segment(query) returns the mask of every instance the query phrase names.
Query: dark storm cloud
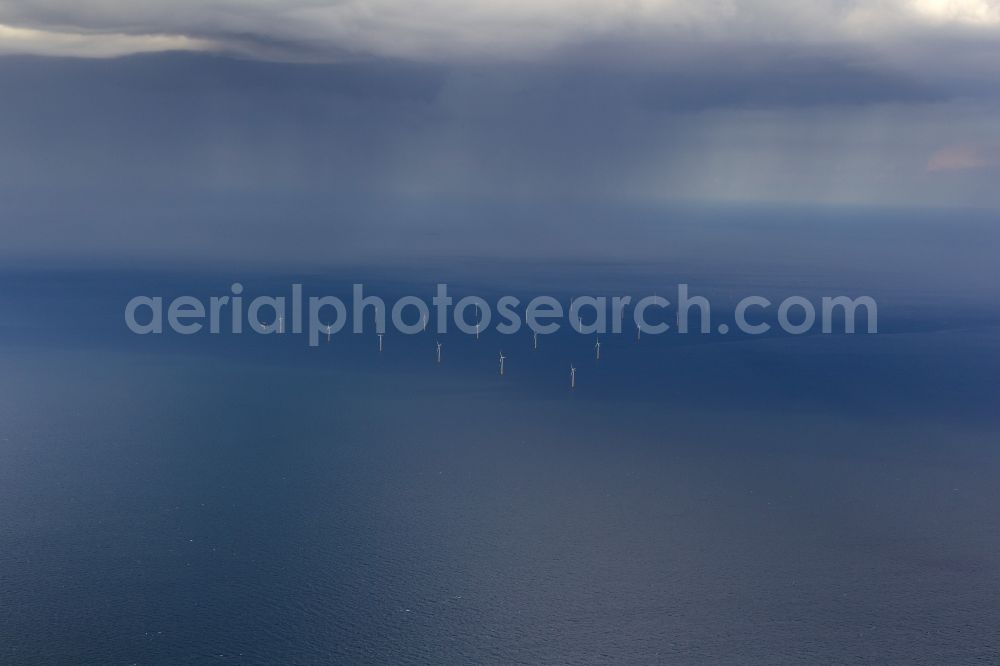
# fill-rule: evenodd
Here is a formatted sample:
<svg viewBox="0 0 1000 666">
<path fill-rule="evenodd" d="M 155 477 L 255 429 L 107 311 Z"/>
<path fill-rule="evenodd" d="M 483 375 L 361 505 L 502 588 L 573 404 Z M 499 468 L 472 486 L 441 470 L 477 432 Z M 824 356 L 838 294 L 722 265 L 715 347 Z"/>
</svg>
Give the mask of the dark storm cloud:
<svg viewBox="0 0 1000 666">
<path fill-rule="evenodd" d="M 993 24 L 929 27 L 886 12 L 845 21 L 842 8 L 863 8 L 863 3 L 821 2 L 797 5 L 757 0 L 728 17 L 701 3 L 658 3 L 640 30 L 609 4 L 555 1 L 521 4 L 431 2 L 421 12 L 401 3 L 251 2 L 240 6 L 211 2 L 93 4 L 0 1 L 0 52 L 102 54 L 154 50 L 166 44 L 199 52 L 152 53 L 104 59 L 0 56 L 0 224 L 4 233 L 3 255 L 56 251 L 155 254 L 322 255 L 331 242 L 348 255 L 355 246 L 419 244 L 445 218 L 496 242 L 495 228 L 531 229 L 539 250 L 565 242 L 568 211 L 607 210 L 620 203 L 651 207 L 677 200 L 998 207 L 996 164 L 988 157 L 1000 142 Z"/>
<path fill-rule="evenodd" d="M 761 108 L 939 102 L 961 94 L 945 81 L 899 71 L 870 53 L 806 46 L 733 45 L 708 49 L 703 46 L 689 45 L 667 49 L 651 47 L 642 59 L 601 59 L 608 45 L 602 45 L 596 54 L 581 50 L 564 53 L 541 65 L 496 67 L 491 70 L 502 82 L 505 72 L 516 72 L 521 89 L 558 90 L 561 96 L 576 97 L 579 102 L 601 103 L 609 97 L 617 102 L 637 103 L 654 110 L 697 111 L 725 108 Z M 984 95 L 992 92 L 983 87 L 979 93 Z"/>
<path fill-rule="evenodd" d="M 644 100 L 654 107 L 678 108 L 687 110 L 738 106 L 749 107 L 808 106 L 889 102 L 927 102 L 944 100 L 950 95 L 945 89 L 856 56 L 818 54 L 806 52 L 781 53 L 772 48 L 761 52 L 735 52 L 714 61 L 703 61 L 681 71 L 669 71 L 650 80 L 646 85 Z"/>
<path fill-rule="evenodd" d="M 146 232 L 155 235 L 175 227 L 226 231 L 246 224 L 264 208 L 245 203 L 266 196 L 272 220 L 287 201 L 291 226 L 319 224 L 327 205 L 352 219 L 379 200 L 504 197 L 534 201 L 597 198 L 612 200 L 707 199 L 802 200 L 880 203 L 994 201 L 987 170 L 963 172 L 958 180 L 928 180 L 927 161 L 947 145 L 997 144 L 992 116 L 950 100 L 947 88 L 913 80 L 869 61 L 819 55 L 812 49 L 728 49 L 724 55 L 663 58 L 661 66 L 603 57 L 596 47 L 587 56 L 568 53 L 541 63 L 436 64 L 374 59 L 319 65 L 278 63 L 185 53 L 142 55 L 113 59 L 0 58 L 0 84 L 6 95 L 0 110 L 0 167 L 6 204 L 29 216 L 34 201 L 48 210 L 54 202 L 75 202 L 57 234 L 63 239 L 87 228 L 100 236 L 102 220 L 142 226 L 135 211 L 146 201 L 176 211 L 173 222 L 146 211 L 142 220 L 161 219 Z M 35 234 L 35 227 L 8 233 L 8 248 L 20 234 Z"/>
<path fill-rule="evenodd" d="M 347 98 L 414 98 L 429 99 L 435 97 L 441 85 L 443 68 L 395 61 L 368 60 L 363 63 L 347 63 L 335 65 L 314 65 L 256 61 L 192 53 L 174 52 L 165 54 L 143 54 L 109 60 L 15 56 L 0 57 L 0 74 L 11 92 L 27 97 L 34 94 L 69 94 L 72 88 L 94 90 L 98 95 L 119 94 L 124 100 L 135 99 L 152 92 L 173 93 L 180 97 L 192 94 L 196 98 L 218 92 L 256 94 L 263 98 L 288 93 L 298 95 L 328 95 Z"/>
<path fill-rule="evenodd" d="M 372 59 L 325 65 L 288 64 L 184 53 L 140 55 L 107 60 L 0 57 L 0 83 L 7 99 L 0 111 L 0 135 L 6 148 L 0 163 L 6 182 L 27 186 L 110 187 L 120 183 L 146 187 L 259 187 L 371 192 L 470 189 L 474 192 L 527 192 L 618 191 L 664 149 L 693 149 L 688 129 L 705 126 L 698 115 L 804 108 L 853 107 L 947 100 L 949 92 L 879 68 L 816 55 L 801 49 L 791 53 L 731 51 L 719 58 L 671 59 L 658 67 L 564 57 L 544 63 L 458 65 L 428 64 Z"/>
</svg>

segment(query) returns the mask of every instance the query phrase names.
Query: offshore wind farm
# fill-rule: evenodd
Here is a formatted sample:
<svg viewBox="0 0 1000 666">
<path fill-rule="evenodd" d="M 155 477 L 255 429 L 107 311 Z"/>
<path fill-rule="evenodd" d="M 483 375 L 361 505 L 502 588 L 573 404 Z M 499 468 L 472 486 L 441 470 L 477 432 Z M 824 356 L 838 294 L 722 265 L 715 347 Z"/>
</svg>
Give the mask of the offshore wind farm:
<svg viewBox="0 0 1000 666">
<path fill-rule="evenodd" d="M 703 646 L 699 654 L 782 661 L 789 634 L 783 622 L 800 621 L 792 635 L 814 637 L 818 656 L 915 654 L 896 612 L 876 644 L 862 633 L 887 602 L 906 614 L 948 601 L 956 614 L 938 626 L 987 628 L 989 597 L 976 576 L 955 580 L 955 566 L 989 559 L 990 535 L 980 530 L 997 498 L 991 472 L 1000 464 L 988 444 L 997 422 L 991 382 L 998 339 L 975 308 L 959 308 L 940 320 L 920 315 L 919 296 L 880 298 L 880 335 L 644 335 L 638 345 L 632 327 L 599 337 L 578 333 L 578 320 L 549 335 L 504 335 L 493 328 L 392 335 L 341 331 L 314 348 L 302 334 L 249 334 L 136 335 L 112 321 L 133 285 L 163 283 L 164 275 L 52 280 L 19 278 L 23 288 L 2 298 L 6 311 L 30 313 L 33 301 L 56 305 L 77 327 L 71 342 L 37 318 L 4 330 L 3 449 L 10 463 L 0 470 L 3 519 L 19 537 L 8 554 L 40 543 L 25 521 L 32 515 L 69 516 L 79 545 L 58 558 L 72 566 L 55 571 L 46 559 L 5 559 L 8 574 L 48 591 L 44 600 L 14 588 L 25 610 L 4 622 L 22 650 L 70 661 L 80 646 L 71 636 L 32 629 L 53 604 L 82 611 L 96 594 L 115 601 L 117 611 L 90 620 L 101 654 L 163 663 L 206 649 L 255 663 L 287 656 L 285 637 L 303 632 L 299 650 L 349 661 L 421 661 L 423 649 L 441 649 L 444 661 L 489 661 L 494 650 L 515 659 L 587 661 L 595 650 L 646 661 L 687 657 L 691 649 L 662 643 L 662 630 Z M 943 545 L 955 564 L 940 569 L 896 540 L 919 532 Z M 209 295 L 228 284 L 226 279 L 175 275 L 171 292 Z M 287 277 L 247 279 L 243 294 L 278 294 Z M 657 604 L 666 610 L 636 624 L 612 609 Z M 43 474 L 68 488 L 38 500 L 28 492 Z M 376 288 L 388 300 L 429 287 L 393 281 Z M 112 568 L 104 556 L 108 549 L 153 561 Z M 762 605 L 751 618 L 740 601 L 720 602 L 734 587 Z M 205 595 L 247 612 L 235 623 L 229 611 L 199 608 Z M 145 577 L 151 566 L 179 584 L 165 591 Z M 717 637 L 722 624 L 754 638 L 735 642 Z M 220 631 L 203 633 L 191 616 L 214 617 Z M 728 313 L 722 287 L 699 290 Z M 313 283 L 318 293 L 338 293 L 342 280 Z M 860 531 L 870 542 L 864 549 L 843 545 Z M 498 606 L 496 598 L 517 599 L 517 614 Z M 292 624 L 268 632 L 272 612 Z M 91 298 L 65 297 L 85 281 Z M 617 638 L 596 638 L 596 629 L 616 626 Z M 503 624 L 499 634 L 483 629 L 482 617 Z M 823 613 L 831 595 L 852 600 Z M 400 632 L 403 643 L 381 643 L 384 632 Z M 159 601 L 153 610 L 140 605 L 152 593 Z M 688 623 L 691 613 L 717 619 Z M 519 648 L 517 636 L 540 641 Z M 987 649 L 972 641 L 968 655 Z M 595 613 L 580 625 L 582 608 Z"/>
</svg>

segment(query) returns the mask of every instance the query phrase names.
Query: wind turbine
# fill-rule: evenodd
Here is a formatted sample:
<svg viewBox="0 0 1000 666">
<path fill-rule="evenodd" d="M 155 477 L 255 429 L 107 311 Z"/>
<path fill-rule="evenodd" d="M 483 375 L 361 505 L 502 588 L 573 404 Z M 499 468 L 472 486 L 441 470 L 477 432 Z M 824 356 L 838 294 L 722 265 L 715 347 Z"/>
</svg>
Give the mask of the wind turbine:
<svg viewBox="0 0 1000 666">
<path fill-rule="evenodd" d="M 533 331 L 533 348 L 537 350 L 538 348 L 538 335 L 537 331 Z"/>
<path fill-rule="evenodd" d="M 423 332 L 426 332 L 427 326 L 427 315 L 422 315 L 422 328 Z"/>
<path fill-rule="evenodd" d="M 600 360 L 600 346 L 601 344 L 599 338 L 597 338 L 595 346 L 596 354 L 596 360 Z"/>
<path fill-rule="evenodd" d="M 499 357 L 499 373 L 502 377 L 504 374 L 504 361 L 506 357 L 503 354 L 501 349 Z"/>
<path fill-rule="evenodd" d="M 332 326 L 327 324 L 326 329 L 327 334 L 327 338 L 328 344 L 331 340 L 332 330 Z"/>
<path fill-rule="evenodd" d="M 284 332 L 283 320 L 283 316 L 279 316 L 278 321 L 278 333 L 280 334 Z"/>
<path fill-rule="evenodd" d="M 437 363 L 441 363 L 442 353 L 442 343 L 439 342 L 441 341 L 437 341 L 436 345 L 437 355 Z"/>
<path fill-rule="evenodd" d="M 571 386 L 570 384 L 571 389 L 575 388 L 576 370 L 575 366 L 571 364 L 570 369 L 570 374 Z"/>
<path fill-rule="evenodd" d="M 379 347 L 379 352 L 383 352 L 383 333 L 378 333 Z"/>
</svg>

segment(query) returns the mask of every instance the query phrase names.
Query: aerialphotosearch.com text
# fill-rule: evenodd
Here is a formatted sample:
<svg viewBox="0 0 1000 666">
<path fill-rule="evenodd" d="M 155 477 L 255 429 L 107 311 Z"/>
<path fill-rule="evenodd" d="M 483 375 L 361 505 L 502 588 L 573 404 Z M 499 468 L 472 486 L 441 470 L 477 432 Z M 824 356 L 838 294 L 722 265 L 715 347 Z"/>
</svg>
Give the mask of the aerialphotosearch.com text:
<svg viewBox="0 0 1000 666">
<path fill-rule="evenodd" d="M 341 333 L 350 322 L 353 334 L 364 334 L 368 321 L 376 333 L 384 334 L 390 325 L 395 332 L 409 335 L 429 331 L 445 334 L 452 325 L 460 332 L 474 336 L 492 329 L 504 335 L 516 334 L 525 326 L 538 335 L 554 334 L 564 325 L 583 335 L 622 333 L 627 327 L 638 335 L 729 333 L 730 323 L 712 324 L 712 306 L 707 297 L 691 294 L 687 283 L 678 284 L 674 300 L 655 295 L 634 298 L 630 296 L 579 296 L 564 300 L 542 294 L 525 301 L 509 294 L 490 302 L 478 296 L 451 297 L 447 284 L 439 283 L 429 305 L 424 299 L 410 294 L 388 303 L 378 295 L 365 293 L 364 284 L 354 283 L 349 301 L 332 295 L 304 297 L 301 284 L 292 284 L 288 296 L 259 295 L 250 299 L 239 282 L 231 284 L 228 294 L 208 297 L 181 296 L 167 300 L 160 296 L 137 295 L 127 303 L 124 314 L 127 327 L 136 334 L 162 334 L 166 328 L 180 335 L 208 333 L 307 334 L 309 346 L 318 346 L 321 337 Z M 862 314 L 867 334 L 877 333 L 877 303 L 869 296 L 850 297 L 841 295 L 812 299 L 792 295 L 776 303 L 762 296 L 746 296 L 735 305 L 730 322 L 744 335 L 763 335 L 776 327 L 793 336 L 818 331 L 825 333 L 855 333 L 857 315 Z"/>
</svg>

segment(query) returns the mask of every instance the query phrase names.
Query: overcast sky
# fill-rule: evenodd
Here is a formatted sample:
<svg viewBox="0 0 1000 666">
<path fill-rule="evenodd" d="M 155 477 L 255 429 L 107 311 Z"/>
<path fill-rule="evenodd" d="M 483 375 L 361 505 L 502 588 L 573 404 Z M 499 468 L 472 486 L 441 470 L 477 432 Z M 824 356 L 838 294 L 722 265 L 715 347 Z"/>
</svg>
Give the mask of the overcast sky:
<svg viewBox="0 0 1000 666">
<path fill-rule="evenodd" d="M 267 196 L 274 211 L 288 210 L 296 225 L 336 207 L 339 232 L 347 235 L 376 201 L 418 206 L 470 200 L 536 202 L 540 211 L 566 201 L 649 206 L 679 201 L 1000 209 L 1000 0 L 631 1 L 586 0 L 428 1 L 350 0 L 148 1 L 0 0 L 0 191 L 8 251 L 38 251 L 55 230 L 78 243 L 140 227 L 144 236 L 169 234 L 177 246 L 195 229 L 224 238 L 236 229 L 237 205 L 225 197 Z M 145 207 L 144 222 L 120 220 Z M 163 210 L 176 205 L 176 220 Z"/>
<path fill-rule="evenodd" d="M 108 0 L 84 2 L 73 0 L 3 0 L 0 5 L 4 51 L 63 55 L 106 55 L 172 48 L 236 50 L 255 57 L 336 61 L 351 53 L 421 59 L 460 58 L 531 59 L 569 46 L 609 40 L 619 41 L 679 39 L 724 43 L 739 42 L 841 44 L 866 45 L 904 57 L 902 45 L 920 38 L 984 41 L 995 39 L 1000 29 L 1000 5 L 994 0 L 711 0 L 643 0 L 621 1 L 595 0 L 430 0 L 403 2 L 395 0 L 145 0 Z"/>
</svg>

